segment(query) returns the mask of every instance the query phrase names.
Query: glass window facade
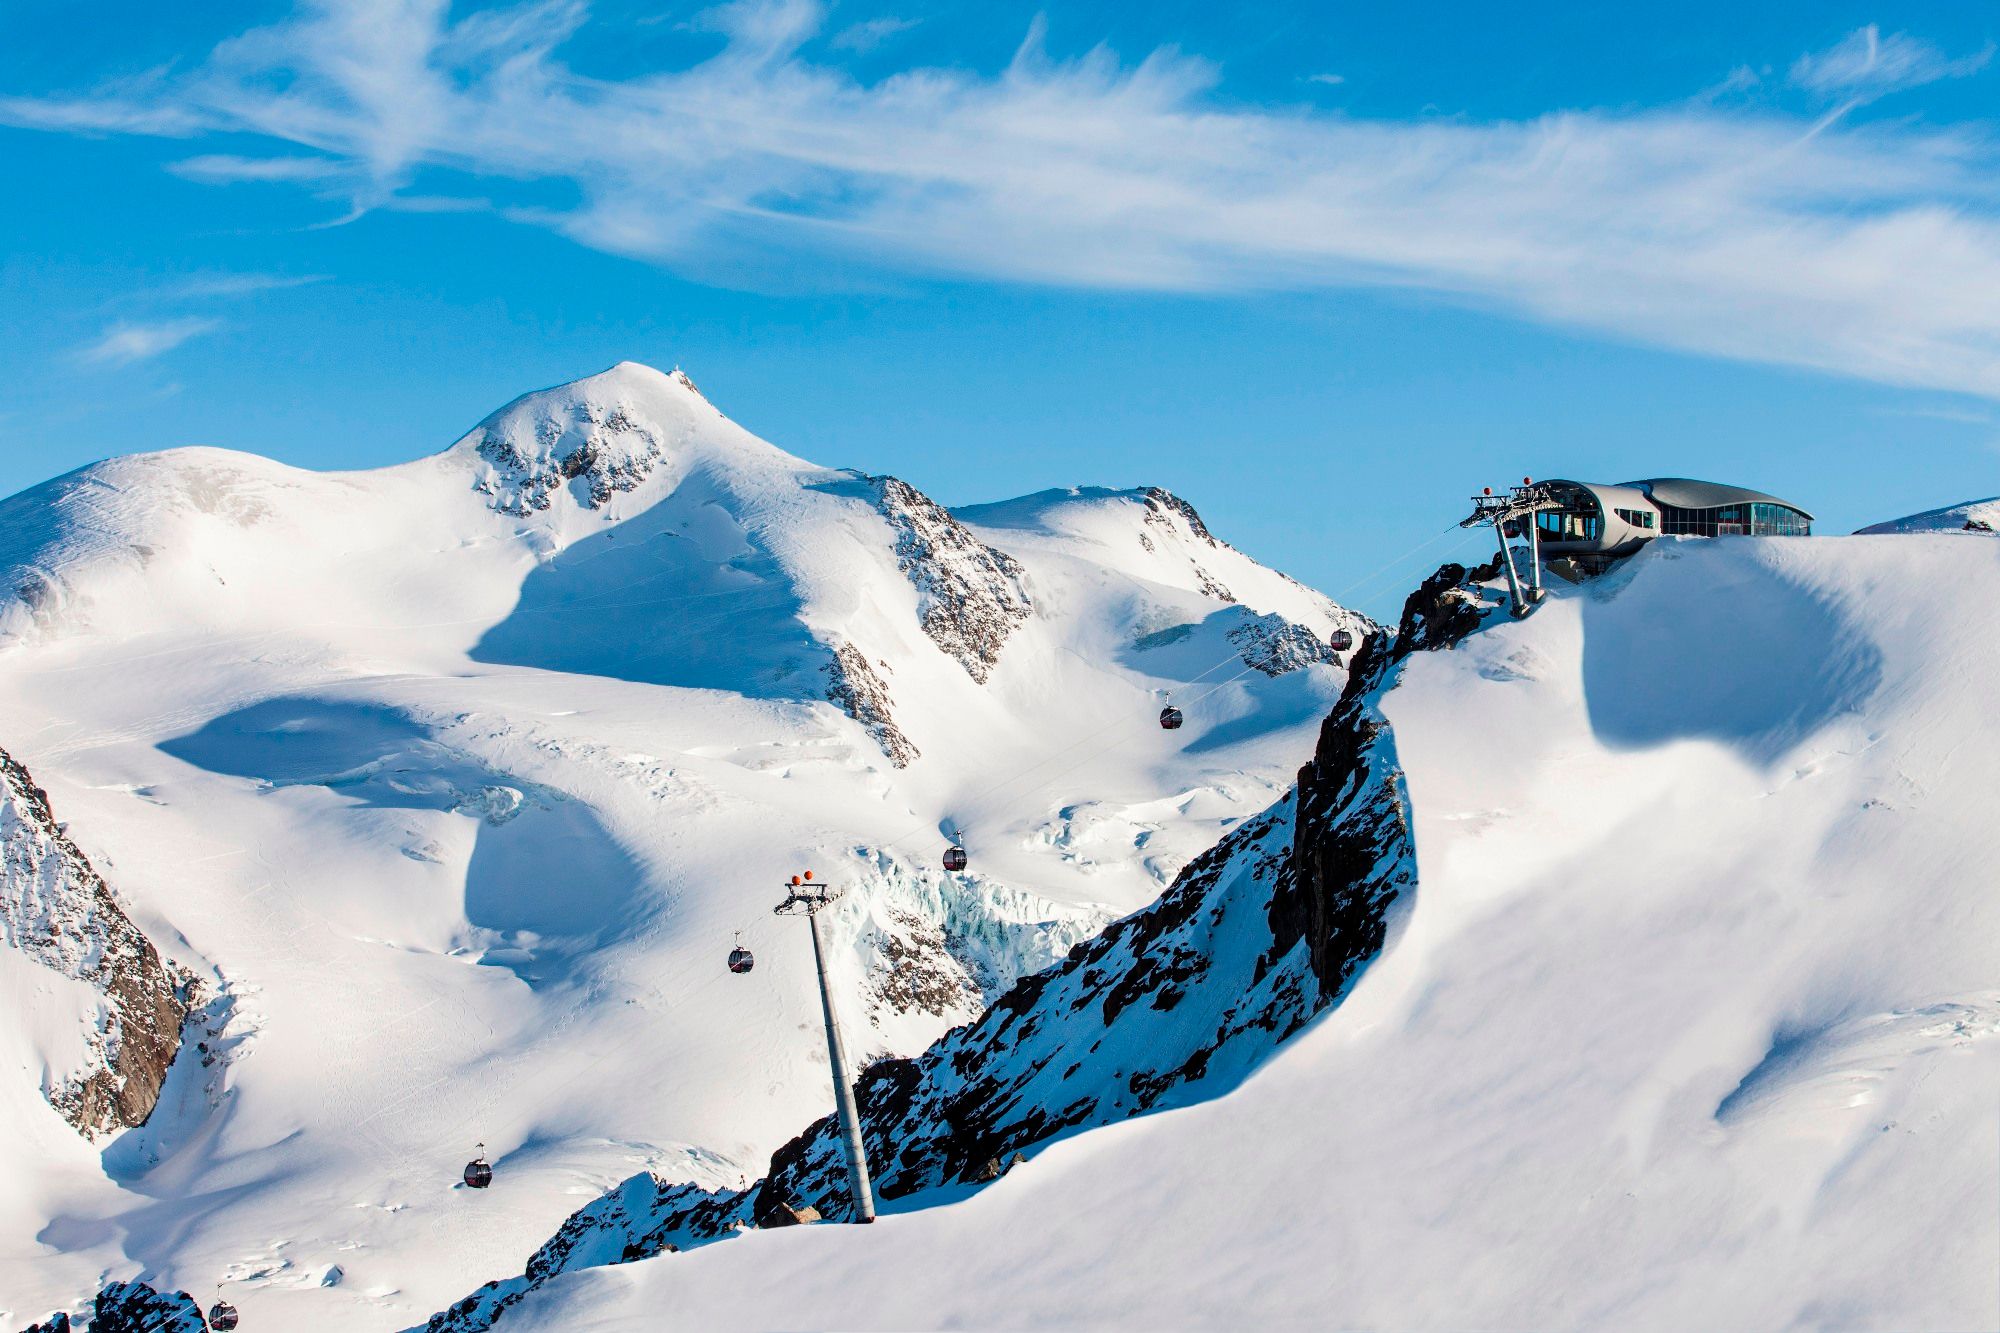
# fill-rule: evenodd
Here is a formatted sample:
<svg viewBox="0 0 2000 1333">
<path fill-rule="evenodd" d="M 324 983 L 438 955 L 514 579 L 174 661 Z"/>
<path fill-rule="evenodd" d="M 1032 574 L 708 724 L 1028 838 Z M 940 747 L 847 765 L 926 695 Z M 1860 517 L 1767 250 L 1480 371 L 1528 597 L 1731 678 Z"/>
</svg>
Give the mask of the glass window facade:
<svg viewBox="0 0 2000 1333">
<path fill-rule="evenodd" d="M 1597 513 L 1582 513 L 1571 510 L 1545 510 L 1537 513 L 1535 519 L 1539 540 L 1549 542 L 1596 541 L 1602 534 L 1602 516 Z"/>
<path fill-rule="evenodd" d="M 1706 509 L 1683 509 L 1661 503 L 1661 530 L 1668 534 L 1707 536 L 1738 535 L 1810 536 L 1810 520 L 1801 512 L 1781 504 L 1758 501 Z"/>
</svg>

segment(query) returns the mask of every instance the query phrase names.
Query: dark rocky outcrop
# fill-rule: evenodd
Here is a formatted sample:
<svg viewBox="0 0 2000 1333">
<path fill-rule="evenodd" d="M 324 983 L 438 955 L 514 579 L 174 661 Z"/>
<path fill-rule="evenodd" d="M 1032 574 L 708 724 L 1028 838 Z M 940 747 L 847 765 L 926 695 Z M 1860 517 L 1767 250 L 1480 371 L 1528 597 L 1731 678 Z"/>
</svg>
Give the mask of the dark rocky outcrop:
<svg viewBox="0 0 2000 1333">
<path fill-rule="evenodd" d="M 1239 649 L 1245 665 L 1274 678 L 1315 664 L 1338 664 L 1338 656 L 1334 649 L 1309 628 L 1289 621 L 1275 614 L 1267 614 L 1248 621 L 1229 631 L 1226 638 Z"/>
<path fill-rule="evenodd" d="M 569 405 L 550 404 L 524 431 L 522 423 L 502 415 L 476 433 L 475 451 L 493 470 L 475 483 L 475 488 L 490 497 L 494 509 L 519 517 L 549 509 L 555 495 L 567 488 L 585 508 L 600 509 L 619 494 L 636 490 L 667 459 L 667 445 L 652 425 L 631 415 L 626 408 L 586 399 Z M 677 370 L 671 377 L 692 393 L 694 385 Z"/>
<path fill-rule="evenodd" d="M 1335 1004 L 1384 943 L 1395 903 L 1415 884 L 1415 859 L 1402 777 L 1378 702 L 1400 663 L 1414 652 L 1448 649 L 1478 627 L 1489 607 L 1469 584 L 1493 573 L 1447 564 L 1408 599 L 1397 636 L 1368 635 L 1295 793 L 1241 826 L 1186 868 L 1154 905 L 1114 923 L 1054 966 L 1019 980 L 977 1020 L 946 1035 L 917 1059 L 886 1059 L 871 1065 L 856 1082 L 864 1135 L 880 1198 L 893 1202 L 940 1186 L 990 1181 L 1022 1154 L 1061 1135 L 1228 1090 L 1313 1017 Z M 764 1179 L 731 1197 L 640 1176 L 573 1217 L 564 1228 L 622 1227 L 620 1258 L 590 1260 L 574 1247 L 543 1263 L 543 1273 L 718 1240 L 748 1221 L 765 1224 L 808 1208 L 833 1219 L 850 1216 L 852 1204 L 833 1118 L 828 1115 L 777 1151 Z M 488 1328 L 501 1307 L 489 1302 L 434 1318 L 430 1333 L 461 1333 Z M 543 1279 L 524 1276 L 493 1291 Z"/>
<path fill-rule="evenodd" d="M 109 1283 L 95 1297 L 89 1333 L 207 1333 L 208 1326 L 195 1299 L 186 1292 L 161 1293 L 142 1281 Z M 57 1315 L 51 1322 L 35 1326 L 24 1333 L 63 1333 L 70 1327 L 67 1315 Z"/>
<path fill-rule="evenodd" d="M 833 648 L 833 659 L 824 667 L 828 678 L 826 698 L 861 725 L 876 742 L 895 767 L 903 768 L 920 756 L 920 752 L 896 724 L 891 709 L 892 702 L 886 685 L 860 650 L 850 643 L 840 643 Z"/>
<path fill-rule="evenodd" d="M 511 1307 L 556 1274 L 577 1269 L 623 1263 L 675 1251 L 685 1244 L 711 1240 L 752 1224 L 747 1191 L 705 1191 L 693 1185 L 669 1183 L 646 1172 L 629 1179 L 571 1216 L 551 1239 L 535 1252 L 518 1277 L 490 1283 L 428 1320 L 427 1333 L 491 1328 Z"/>
<path fill-rule="evenodd" d="M 1145 487 L 1139 493 L 1146 510 L 1144 521 L 1149 526 L 1175 537 L 1183 531 L 1197 542 L 1219 549 L 1232 549 L 1211 533 L 1190 503 L 1159 487 Z M 1198 589 L 1202 594 L 1232 604 L 1237 600 L 1232 593 L 1202 566 L 1190 553 L 1190 562 L 1198 580 Z M 1140 541 L 1149 550 L 1154 549 L 1152 539 L 1142 532 Z"/>
<path fill-rule="evenodd" d="M 875 490 L 877 507 L 895 532 L 897 564 L 918 592 L 921 623 L 926 635 L 978 682 L 985 683 L 1010 632 L 1033 611 L 1019 564 L 1010 556 L 984 544 L 946 510 L 903 481 L 887 476 L 867 478 Z"/>
<path fill-rule="evenodd" d="M 92 1052 L 85 1070 L 58 1081 L 45 1080 L 44 1095 L 74 1128 L 91 1138 L 146 1122 L 180 1044 L 183 1022 L 196 999 L 194 974 L 165 958 L 129 917 L 113 892 L 54 816 L 47 795 L 17 760 L 0 750 L 0 942 L 64 977 L 90 985 L 103 999 L 97 1026 L 86 1036 Z"/>
<path fill-rule="evenodd" d="M 1313 760 L 1300 772 L 1296 794 L 1299 816 L 1291 864 L 1293 873 L 1272 899 L 1269 921 L 1274 948 L 1282 950 L 1294 942 L 1303 943 L 1322 996 L 1336 996 L 1383 943 L 1388 903 L 1413 882 L 1414 860 L 1388 867 L 1380 849 L 1411 842 L 1407 814 L 1387 725 L 1374 702 L 1394 666 L 1414 652 L 1450 648 L 1478 627 L 1484 610 L 1469 584 L 1493 573 L 1447 563 L 1407 599 L 1396 636 L 1367 635 L 1352 661 L 1348 686 L 1322 727 Z"/>
</svg>

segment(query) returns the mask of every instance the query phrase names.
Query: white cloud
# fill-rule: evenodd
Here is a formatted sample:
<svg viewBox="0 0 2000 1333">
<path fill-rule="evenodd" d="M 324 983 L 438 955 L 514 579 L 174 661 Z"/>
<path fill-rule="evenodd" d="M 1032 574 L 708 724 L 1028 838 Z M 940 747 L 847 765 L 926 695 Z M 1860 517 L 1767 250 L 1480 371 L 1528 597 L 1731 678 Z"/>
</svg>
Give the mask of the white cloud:
<svg viewBox="0 0 2000 1333">
<path fill-rule="evenodd" d="M 341 176 L 347 169 L 337 159 L 286 155 L 260 158 L 237 155 L 202 155 L 169 163 L 166 169 L 174 174 L 200 183 L 223 184 L 243 182 L 288 183 L 323 181 Z"/>
<path fill-rule="evenodd" d="M 836 49 L 865 53 L 873 51 L 890 38 L 918 26 L 918 20 L 884 16 L 866 20 L 847 27 L 832 38 L 830 45 Z"/>
<path fill-rule="evenodd" d="M 1317 84 L 1332 86 L 1343 85 L 1346 81 L 1345 75 L 1321 72 L 1308 76 L 1307 82 Z"/>
<path fill-rule="evenodd" d="M 221 327 L 220 321 L 207 318 L 188 317 L 150 322 L 120 322 L 111 326 L 95 341 L 79 350 L 78 357 L 86 363 L 113 366 L 123 366 L 152 359 L 172 350 L 194 338 L 211 332 Z"/>
<path fill-rule="evenodd" d="M 1830 49 L 1800 57 L 1789 70 L 1792 83 L 1821 94 L 1870 98 L 1948 78 L 1963 77 L 1977 72 L 1989 63 L 1995 51 L 1992 45 L 1970 56 L 1951 59 L 1935 46 L 1906 34 L 1881 35 L 1878 25 L 1870 24 L 1852 33 Z"/>
<path fill-rule="evenodd" d="M 454 21 L 445 0 L 328 0 L 293 19 L 234 38 L 187 72 L 55 102 L 0 101 L 0 119 L 60 128 L 256 137 L 341 164 L 337 186 L 354 213 L 433 195 L 438 174 L 472 180 L 498 213 L 599 247 L 723 278 L 819 255 L 900 272 L 1075 286 L 1204 292 L 1394 286 L 1658 345 L 2000 397 L 2000 217 L 1992 140 L 1979 131 L 1802 119 L 1695 100 L 1650 110 L 1557 112 L 1530 120 L 1366 119 L 1293 105 L 1259 109 L 1215 94 L 1216 69 L 1169 49 L 1127 65 L 1102 48 L 1068 61 L 1044 53 L 1037 24 L 1012 63 L 997 73 L 911 68 L 870 83 L 802 54 L 825 17 L 809 0 L 742 1 L 704 12 L 697 26 L 723 35 L 723 50 L 691 64 L 613 80 L 570 69 L 559 52 L 585 16 L 576 3 L 540 3 Z M 1871 58 L 1878 73 L 1908 39 L 1875 38 Z M 1793 77 L 1830 81 L 1829 65 Z"/>
<path fill-rule="evenodd" d="M 232 298 L 317 284 L 328 280 L 328 274 L 286 275 L 263 273 L 223 273 L 192 277 L 164 289 L 162 295 L 179 299 L 218 298 Z"/>
</svg>

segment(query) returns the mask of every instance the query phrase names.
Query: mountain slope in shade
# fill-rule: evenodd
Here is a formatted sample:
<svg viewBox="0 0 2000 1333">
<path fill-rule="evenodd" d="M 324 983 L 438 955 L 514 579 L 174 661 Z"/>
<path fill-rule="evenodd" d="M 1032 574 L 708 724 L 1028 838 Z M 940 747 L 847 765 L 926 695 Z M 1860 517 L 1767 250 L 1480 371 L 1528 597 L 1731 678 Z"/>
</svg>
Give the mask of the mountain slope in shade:
<svg viewBox="0 0 2000 1333">
<path fill-rule="evenodd" d="M 1995 986 L 2000 730 L 1981 663 L 2000 650 L 1991 616 L 1964 613 L 2000 598 L 2000 548 L 1941 535 L 1825 539 L 1664 539 L 1599 581 L 1560 588 L 1525 622 L 1494 615 L 1452 651 L 1410 654 L 1378 705 L 1407 797 L 1414 868 L 1376 956 L 1334 1006 L 1225 1096 L 1055 1141 L 982 1188 L 935 1192 L 873 1226 L 761 1229 L 683 1253 L 554 1275 L 506 1313 L 504 1330 L 641 1329 L 665 1303 L 691 1324 L 854 1327 L 1981 1328 L 1999 1324 L 2000 992 Z M 1008 1045 L 1025 1058 L 1041 1050 L 1024 1031 Z"/>
<path fill-rule="evenodd" d="M 829 1099 L 805 934 L 768 914 L 784 876 L 809 865 L 849 890 L 832 926 L 832 967 L 856 1056 L 911 1055 L 1119 915 L 1150 902 L 1186 863 L 1281 794 L 1346 676 L 1326 643 L 1372 625 L 1224 545 L 1183 502 L 1151 489 L 1061 492 L 952 513 L 900 480 L 812 465 L 740 430 L 681 377 L 628 365 L 511 403 L 439 455 L 382 471 L 314 475 L 251 456 L 195 448 L 112 460 L 0 503 L 0 741 L 27 765 L 172 963 L 220 978 L 201 1016 L 204 1059 L 177 1061 L 147 1125 L 94 1148 L 63 1126 L 28 1083 L 0 1165 L 26 1187 L 0 1241 L 0 1290 L 24 1318 L 84 1306 L 103 1275 L 228 1296 L 253 1320 L 340 1330 L 418 1321 L 533 1250 L 579 1202 L 644 1168 L 714 1188 L 739 1188 Z M 498 1168 L 496 1188 L 476 1197 L 452 1185 L 479 1143 Z M 739 932 L 759 961 L 748 979 L 721 966 Z M 937 858 L 951 840 L 971 849 L 971 873 L 944 875 Z M 1168 691 L 1189 723 L 1169 734 L 1154 721 Z"/>
</svg>

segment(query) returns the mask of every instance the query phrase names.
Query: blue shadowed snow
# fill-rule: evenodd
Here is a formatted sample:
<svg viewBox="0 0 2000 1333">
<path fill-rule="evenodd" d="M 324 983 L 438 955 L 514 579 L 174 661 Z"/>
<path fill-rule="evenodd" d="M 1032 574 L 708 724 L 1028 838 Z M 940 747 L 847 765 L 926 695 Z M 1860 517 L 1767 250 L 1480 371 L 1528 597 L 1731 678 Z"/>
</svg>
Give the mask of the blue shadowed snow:
<svg viewBox="0 0 2000 1333">
<path fill-rule="evenodd" d="M 465 881 L 465 917 L 472 926 L 510 936 L 603 940 L 630 927 L 636 919 L 642 871 L 585 804 L 520 779 L 495 772 L 476 758 L 437 740 L 429 728 L 400 710 L 376 704 L 309 698 L 282 698 L 262 702 L 212 720 L 193 733 L 161 743 L 162 751 L 212 772 L 260 780 L 277 787 L 320 786 L 351 800 L 360 810 L 445 810 L 480 821 Z"/>
<path fill-rule="evenodd" d="M 613 678 L 637 683 L 731 690 L 769 697 L 794 697 L 790 684 L 831 659 L 799 620 L 801 603 L 781 566 L 756 545 L 721 505 L 703 496 L 698 480 L 690 480 L 668 501 L 625 523 L 578 542 L 536 569 L 525 581 L 515 611 L 485 634 L 470 654 L 475 661 Z"/>
<path fill-rule="evenodd" d="M 1646 597 L 1612 594 L 1585 605 L 1583 674 L 1590 720 L 1599 737 L 1612 746 L 1643 749 L 1679 739 L 1707 739 L 1731 744 L 1755 762 L 1770 763 L 1794 743 L 1843 713 L 1856 711 L 1872 696 L 1881 678 L 1880 654 L 1835 606 L 1783 573 L 1783 547 L 1774 544 L 1747 560 L 1746 542 L 1781 544 L 1810 538 L 1718 538 L 1659 543 L 1630 562 L 1629 578 L 1646 582 Z"/>
</svg>

